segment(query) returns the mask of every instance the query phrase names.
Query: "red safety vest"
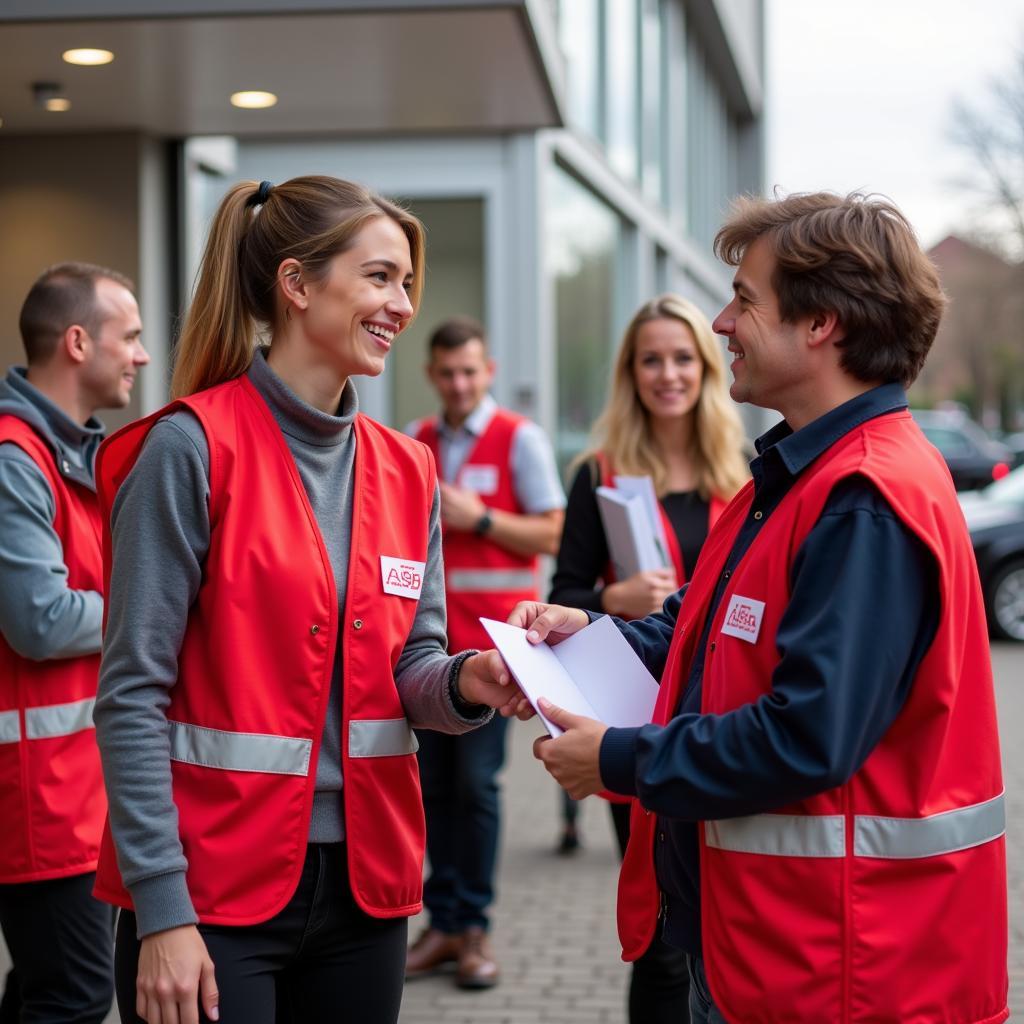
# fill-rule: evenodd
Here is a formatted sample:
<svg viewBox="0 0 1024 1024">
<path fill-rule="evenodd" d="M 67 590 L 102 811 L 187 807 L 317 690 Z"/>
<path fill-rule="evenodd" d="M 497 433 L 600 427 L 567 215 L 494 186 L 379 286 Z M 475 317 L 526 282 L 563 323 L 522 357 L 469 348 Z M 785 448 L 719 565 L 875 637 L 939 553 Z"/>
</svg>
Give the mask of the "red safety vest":
<svg viewBox="0 0 1024 1024">
<path fill-rule="evenodd" d="M 99 654 L 41 661 L 22 658 L 0 634 L 0 823 L 0 883 L 31 882 L 83 874 L 95 870 L 106 805 L 92 716 L 98 680 Z M 30 425 L 13 415 L 0 416 L 0 443 L 15 443 L 31 457 L 49 482 L 56 506 L 53 527 L 61 541 L 69 589 L 102 592 L 101 520 L 96 496 L 91 490 L 60 475 L 53 451 Z"/>
<path fill-rule="evenodd" d="M 329 558 L 295 463 L 271 412 L 246 376 L 178 401 L 112 436 L 99 451 L 98 478 L 102 507 L 108 511 L 154 423 L 174 408 L 186 408 L 199 419 L 209 444 L 211 541 L 197 598 L 191 609 L 167 712 L 174 797 L 192 901 L 203 923 L 246 925 L 268 920 L 285 906 L 297 886 L 304 858 L 319 754 L 337 643 L 344 644 L 341 736 L 347 851 L 351 889 L 358 905 L 375 918 L 417 914 L 421 905 L 424 826 L 414 739 L 393 677 L 414 619 L 428 550 L 429 516 L 436 480 L 433 462 L 425 447 L 360 415 L 356 417 L 352 531 L 344 619 L 339 621 L 337 594 Z M 96 895 L 127 908 L 132 903 L 118 873 L 109 827 L 100 856 Z M 104 545 L 106 572 L 111 568 L 109 530 Z"/>
<path fill-rule="evenodd" d="M 534 556 L 521 556 L 507 550 L 490 539 L 470 532 L 444 529 L 443 534 L 449 650 L 453 654 L 466 649 L 486 649 L 494 646 L 478 619 L 483 616 L 504 622 L 518 601 L 538 601 L 538 559 Z M 525 418 L 506 410 L 497 409 L 458 472 L 455 484 L 478 494 L 489 508 L 516 514 L 525 513 L 516 498 L 511 467 L 513 441 L 517 429 L 526 422 Z M 443 475 L 437 420 L 433 417 L 422 421 L 416 437 L 430 448 Z"/>
<path fill-rule="evenodd" d="M 851 431 L 818 459 L 780 503 L 731 577 L 709 633 L 702 689 L 702 712 L 721 715 L 768 694 L 779 653 L 773 641 L 786 606 L 792 562 L 837 483 L 856 474 L 871 480 L 902 520 L 932 552 L 939 568 L 942 609 L 937 635 L 922 661 L 904 708 L 862 767 L 846 784 L 769 814 L 701 823 L 702 930 L 707 974 L 713 998 L 727 1020 L 752 1024 L 813 1021 L 990 1024 L 1007 1018 L 1007 907 L 1003 791 L 987 632 L 975 561 L 947 469 L 905 411 L 878 417 Z M 707 543 L 679 616 L 653 721 L 664 725 L 676 708 L 719 575 L 754 500 L 750 484 L 733 501 Z M 636 804 L 619 891 L 619 927 L 626 960 L 644 951 L 656 925 L 658 898 L 652 859 L 655 817 Z"/>
</svg>

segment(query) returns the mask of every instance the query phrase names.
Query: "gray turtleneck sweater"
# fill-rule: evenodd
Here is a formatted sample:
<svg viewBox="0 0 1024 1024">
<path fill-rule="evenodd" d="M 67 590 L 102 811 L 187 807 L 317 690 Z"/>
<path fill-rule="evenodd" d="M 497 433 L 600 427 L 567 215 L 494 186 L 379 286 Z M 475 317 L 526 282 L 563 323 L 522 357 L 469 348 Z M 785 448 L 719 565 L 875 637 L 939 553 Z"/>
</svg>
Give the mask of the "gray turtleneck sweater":
<svg viewBox="0 0 1024 1024">
<path fill-rule="evenodd" d="M 100 650 L 103 607 L 102 595 L 94 591 L 77 590 L 68 586 L 68 574 L 61 542 L 54 528 L 55 497 L 43 472 L 23 449 L 11 443 L 0 444 L 0 631 L 11 647 L 21 656 L 38 661 L 93 654 Z M 94 491 L 93 464 L 97 448 L 105 435 L 103 425 L 92 416 L 84 425 L 75 421 L 28 381 L 25 369 L 14 367 L 0 383 L 0 415 L 11 414 L 31 425 L 54 453 L 57 472 Z"/>
<path fill-rule="evenodd" d="M 177 811 L 172 799 L 166 707 L 177 676 L 177 660 L 190 608 L 197 595 L 210 542 L 209 499 L 209 452 L 203 428 L 189 412 L 178 411 L 155 424 L 133 469 L 118 492 L 112 511 L 113 571 L 96 719 L 119 867 L 135 904 L 140 936 L 197 920 L 185 884 L 186 863 L 178 834 Z M 342 616 L 345 602 L 350 540 L 357 398 L 351 382 L 346 386 L 337 415 L 328 415 L 300 400 L 270 368 L 260 350 L 247 374 L 275 417 L 294 459 L 330 557 Z M 489 719 L 490 712 L 466 718 L 479 708 L 454 706 L 447 683 L 458 662 L 445 653 L 445 614 L 438 497 L 435 493 L 424 582 L 413 626 L 396 669 L 396 682 L 411 726 L 461 733 Z M 344 838 L 341 756 L 341 701 L 343 645 L 338 646 L 318 764 L 309 841 L 338 842 Z"/>
</svg>

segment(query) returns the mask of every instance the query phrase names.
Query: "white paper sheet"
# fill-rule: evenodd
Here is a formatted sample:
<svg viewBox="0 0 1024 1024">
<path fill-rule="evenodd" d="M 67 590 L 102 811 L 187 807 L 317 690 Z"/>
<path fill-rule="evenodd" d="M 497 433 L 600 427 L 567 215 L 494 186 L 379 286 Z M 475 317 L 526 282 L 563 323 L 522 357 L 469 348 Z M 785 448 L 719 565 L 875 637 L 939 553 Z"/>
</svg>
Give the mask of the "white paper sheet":
<svg viewBox="0 0 1024 1024">
<path fill-rule="evenodd" d="M 524 693 L 530 701 L 552 736 L 562 735 L 562 730 L 539 711 L 539 699 L 543 697 L 567 711 L 599 720 L 607 725 L 622 727 L 643 725 L 651 721 L 659 686 L 610 619 L 604 616 L 554 647 L 544 644 L 532 645 L 526 639 L 526 630 L 485 618 L 480 620 Z"/>
</svg>

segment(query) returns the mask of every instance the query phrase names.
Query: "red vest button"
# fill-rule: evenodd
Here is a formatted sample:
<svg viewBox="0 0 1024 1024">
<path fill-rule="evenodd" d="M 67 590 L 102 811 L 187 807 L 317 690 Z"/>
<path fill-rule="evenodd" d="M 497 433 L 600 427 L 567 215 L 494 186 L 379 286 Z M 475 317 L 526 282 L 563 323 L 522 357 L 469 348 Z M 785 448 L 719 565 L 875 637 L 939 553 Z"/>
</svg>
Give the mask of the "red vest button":
<svg viewBox="0 0 1024 1024">
<path fill-rule="evenodd" d="M 353 626 L 356 630 L 360 630 L 363 626 L 363 620 L 357 619 L 353 621 Z"/>
</svg>

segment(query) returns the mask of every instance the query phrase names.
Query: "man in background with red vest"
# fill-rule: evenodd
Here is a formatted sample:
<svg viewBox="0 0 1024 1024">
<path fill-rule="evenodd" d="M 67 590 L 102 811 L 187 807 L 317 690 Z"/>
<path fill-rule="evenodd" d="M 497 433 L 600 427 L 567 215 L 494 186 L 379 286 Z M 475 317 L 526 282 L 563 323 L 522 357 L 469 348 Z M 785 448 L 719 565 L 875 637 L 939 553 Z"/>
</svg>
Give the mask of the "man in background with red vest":
<svg viewBox="0 0 1024 1024">
<path fill-rule="evenodd" d="M 14 962 L 0 1006 L 1 1024 L 25 1020 L 47 1024 L 102 1022 L 109 1010 L 113 993 L 112 961 L 113 911 L 91 896 L 106 805 L 92 718 L 97 685 L 103 609 L 101 527 L 94 480 L 94 458 L 105 431 L 94 415 L 98 409 L 126 407 L 138 370 L 150 360 L 140 341 L 141 324 L 131 282 L 117 272 L 85 263 L 65 263 L 50 268 L 32 286 L 20 312 L 20 325 L 28 368 L 12 367 L 0 387 L 0 672 L 0 926 Z"/>
<path fill-rule="evenodd" d="M 536 424 L 499 407 L 489 393 L 495 371 L 481 324 L 459 316 L 442 323 L 430 337 L 427 375 L 442 401 L 443 414 L 411 424 L 406 432 L 427 444 L 435 455 L 440 483 L 449 652 L 492 647 L 478 617 L 505 620 L 518 601 L 538 599 L 538 555 L 557 553 L 565 502 L 549 441 Z M 421 731 L 419 755 L 431 873 L 425 885 L 424 898 L 431 924 L 409 950 L 406 976 L 415 977 L 456 961 L 456 984 L 467 989 L 491 988 L 500 974 L 487 935 L 499 839 L 500 809 L 496 776 L 504 761 L 506 718 L 497 715 L 490 724 L 459 737 Z"/>
<path fill-rule="evenodd" d="M 1007 903 L 1003 785 L 985 613 L 972 549 L 948 471 L 908 414 L 905 390 L 918 377 L 945 306 L 937 275 L 898 209 L 878 198 L 820 193 L 775 200 L 742 199 L 716 238 L 716 253 L 734 268 L 733 297 L 714 323 L 732 354 L 732 398 L 779 411 L 784 420 L 757 440 L 751 482 L 730 504 L 708 537 L 689 586 L 651 617 L 617 626 L 662 684 L 652 724 L 625 730 L 545 707 L 565 735 L 536 743 L 535 753 L 570 794 L 579 798 L 603 788 L 637 797 L 619 891 L 619 931 L 627 960 L 644 951 L 655 929 L 688 954 L 694 1024 L 814 1021 L 995 1024 L 1007 1018 Z M 512 619 L 554 643 L 588 624 L 586 612 L 525 604 Z"/>
</svg>

